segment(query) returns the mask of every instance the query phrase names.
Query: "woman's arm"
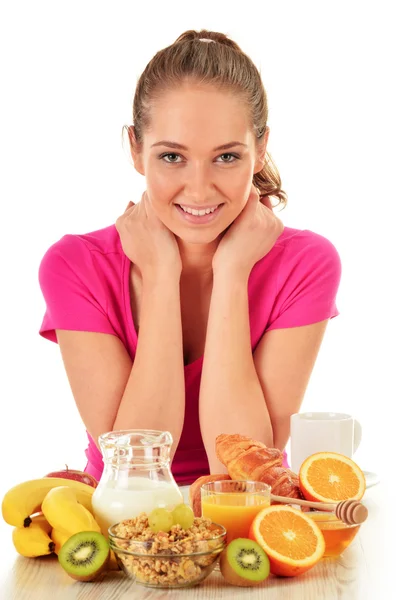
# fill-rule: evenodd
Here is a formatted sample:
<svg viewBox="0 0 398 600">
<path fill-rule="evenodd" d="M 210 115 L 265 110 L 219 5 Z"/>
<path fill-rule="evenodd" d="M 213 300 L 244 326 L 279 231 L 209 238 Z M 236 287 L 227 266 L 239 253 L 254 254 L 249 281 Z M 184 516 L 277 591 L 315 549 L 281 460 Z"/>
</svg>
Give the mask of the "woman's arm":
<svg viewBox="0 0 398 600">
<path fill-rule="evenodd" d="M 289 436 L 289 416 L 299 410 L 322 339 L 328 321 L 298 328 L 271 331 L 263 336 L 253 357 L 251 346 L 247 284 L 248 278 L 237 273 L 228 276 L 220 271 L 214 273 L 213 290 L 210 307 L 200 392 L 199 411 L 202 436 L 208 457 L 211 473 L 222 473 L 226 471 L 215 455 L 215 439 L 219 433 L 238 433 L 252 437 L 272 447 L 284 448 Z"/>
<path fill-rule="evenodd" d="M 172 457 L 176 451 L 181 434 L 184 420 L 185 392 L 179 282 L 179 277 L 167 273 L 152 280 L 143 281 L 142 303 L 138 341 L 135 359 L 133 364 L 121 341 L 115 336 L 97 333 L 57 330 L 57 336 L 67 374 L 77 406 L 85 426 L 96 442 L 100 434 L 111 430 L 137 428 L 169 430 L 173 437 Z"/>
<path fill-rule="evenodd" d="M 202 437 L 207 454 L 211 473 L 222 473 L 227 471 L 215 456 L 215 438 L 222 433 L 247 435 L 263 442 L 269 446 L 273 447 L 273 430 L 267 407 L 254 364 L 251 347 L 247 285 L 248 281 L 247 277 L 227 277 L 221 272 L 215 272 L 208 321 L 199 399 L 199 414 Z"/>
<path fill-rule="evenodd" d="M 157 277 L 154 281 L 146 282 L 144 277 L 141 308 L 140 329 L 134 364 L 113 425 L 113 429 L 120 429 L 128 427 L 165 430 L 170 431 L 173 437 L 173 456 L 178 444 L 184 423 L 185 407 L 185 390 L 179 278 L 168 272 L 161 277 Z"/>
</svg>

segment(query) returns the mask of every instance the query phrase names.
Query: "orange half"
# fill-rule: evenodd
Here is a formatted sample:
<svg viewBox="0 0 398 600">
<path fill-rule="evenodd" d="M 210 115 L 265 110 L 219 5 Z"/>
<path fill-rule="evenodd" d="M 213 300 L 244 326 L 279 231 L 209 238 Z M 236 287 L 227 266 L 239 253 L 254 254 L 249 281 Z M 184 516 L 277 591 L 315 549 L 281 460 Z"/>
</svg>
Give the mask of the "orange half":
<svg viewBox="0 0 398 600">
<path fill-rule="evenodd" d="M 265 550 L 270 562 L 270 570 L 272 574 L 290 577 L 300 575 L 313 567 L 323 556 L 325 549 L 325 542 L 321 530 L 315 522 L 304 513 L 297 509 L 286 505 L 272 505 L 259 512 L 252 522 L 249 537 L 255 540 Z"/>
<path fill-rule="evenodd" d="M 300 489 L 307 500 L 311 500 L 325 502 L 336 502 L 348 499 L 352 499 L 361 500 L 366 490 L 366 482 L 364 474 L 357 464 L 351 459 L 344 455 L 330 452 L 321 452 L 312 455 L 305 460 L 300 468 L 299 477 Z"/>
</svg>

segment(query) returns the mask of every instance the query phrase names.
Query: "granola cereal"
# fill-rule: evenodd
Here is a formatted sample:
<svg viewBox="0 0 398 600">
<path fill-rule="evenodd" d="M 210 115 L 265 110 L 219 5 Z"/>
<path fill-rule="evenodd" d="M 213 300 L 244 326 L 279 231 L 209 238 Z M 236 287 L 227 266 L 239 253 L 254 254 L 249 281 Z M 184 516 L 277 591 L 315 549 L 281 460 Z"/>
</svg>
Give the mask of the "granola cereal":
<svg viewBox="0 0 398 600">
<path fill-rule="evenodd" d="M 141 513 L 138 517 L 122 521 L 113 528 L 111 539 L 111 548 L 116 551 L 118 557 L 127 572 L 135 577 L 138 582 L 153 586 L 178 587 L 196 583 L 205 578 L 211 570 L 219 554 L 225 548 L 225 536 L 221 535 L 221 529 L 212 523 L 210 519 L 202 517 L 196 517 L 192 526 L 185 530 L 179 525 L 174 525 L 168 533 L 161 531 L 154 533 L 149 526 L 147 513 Z M 196 556 L 192 553 L 207 553 Z"/>
</svg>

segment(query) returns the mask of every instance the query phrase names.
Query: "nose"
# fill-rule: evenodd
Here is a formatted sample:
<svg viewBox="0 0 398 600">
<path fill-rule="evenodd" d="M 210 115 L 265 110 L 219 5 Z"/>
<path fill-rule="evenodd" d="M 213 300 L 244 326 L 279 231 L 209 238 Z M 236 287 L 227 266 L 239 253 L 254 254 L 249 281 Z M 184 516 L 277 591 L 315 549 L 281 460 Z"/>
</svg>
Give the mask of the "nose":
<svg viewBox="0 0 398 600">
<path fill-rule="evenodd" d="M 214 191 L 214 186 L 211 177 L 209 167 L 207 164 L 200 163 L 191 166 L 186 172 L 185 191 L 186 200 L 188 200 L 192 203 L 202 204 L 211 201 L 211 198 L 215 196 Z"/>
</svg>

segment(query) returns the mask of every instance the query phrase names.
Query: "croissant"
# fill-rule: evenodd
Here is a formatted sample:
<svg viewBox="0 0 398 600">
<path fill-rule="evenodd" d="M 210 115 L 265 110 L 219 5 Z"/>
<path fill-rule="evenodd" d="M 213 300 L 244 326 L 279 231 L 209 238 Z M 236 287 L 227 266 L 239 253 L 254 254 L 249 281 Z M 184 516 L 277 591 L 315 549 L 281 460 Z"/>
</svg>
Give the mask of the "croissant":
<svg viewBox="0 0 398 600">
<path fill-rule="evenodd" d="M 299 477 L 289 469 L 282 466 L 284 456 L 280 450 L 268 447 L 262 443 L 254 440 L 249 437 L 236 434 L 221 434 L 216 439 L 216 456 L 226 467 L 231 478 L 235 480 L 246 480 L 261 481 L 270 485 L 272 494 L 293 498 L 303 498 L 299 485 Z"/>
</svg>

